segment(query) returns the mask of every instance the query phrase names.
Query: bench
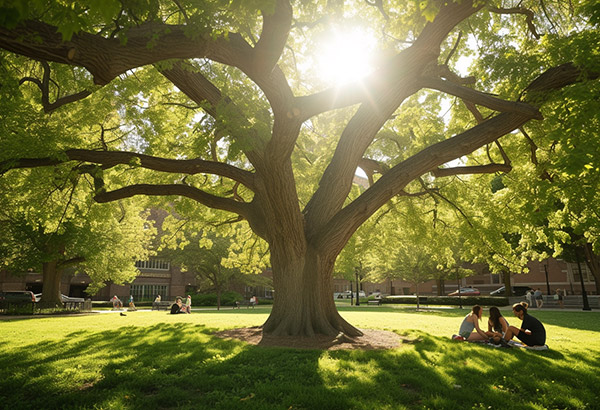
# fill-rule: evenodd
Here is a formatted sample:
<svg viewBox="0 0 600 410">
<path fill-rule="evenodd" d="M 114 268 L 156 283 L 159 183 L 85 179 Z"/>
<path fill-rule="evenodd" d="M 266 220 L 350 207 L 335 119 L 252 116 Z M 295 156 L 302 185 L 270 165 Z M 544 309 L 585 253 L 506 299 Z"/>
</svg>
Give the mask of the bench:
<svg viewBox="0 0 600 410">
<path fill-rule="evenodd" d="M 251 307 L 254 308 L 255 306 L 255 304 L 250 302 L 249 300 L 245 300 L 241 301 L 235 301 L 233 308 L 233 309 L 238 308 L 239 310 L 240 306 L 246 306 L 247 308 Z"/>
<path fill-rule="evenodd" d="M 581 295 L 566 295 L 563 300 L 565 308 L 583 308 L 583 299 Z M 556 308 L 560 307 L 559 301 L 554 299 L 552 295 L 543 295 L 544 303 L 542 309 L 546 307 L 551 308 Z M 596 295 L 588 295 L 587 297 L 589 306 L 592 308 L 596 308 L 600 307 L 599 297 Z M 533 302 L 531 308 L 536 308 L 535 302 Z"/>
<path fill-rule="evenodd" d="M 64 301 L 63 304 L 63 308 L 67 310 L 84 310 L 85 302 L 83 301 Z"/>
<path fill-rule="evenodd" d="M 367 301 L 368 305 L 381 305 L 381 299 L 371 299 Z"/>
<path fill-rule="evenodd" d="M 172 302 L 166 301 L 162 301 L 158 302 L 153 302 L 152 305 L 152 309 L 150 310 L 156 310 L 160 311 L 161 309 L 168 310 L 172 304 Z"/>
</svg>

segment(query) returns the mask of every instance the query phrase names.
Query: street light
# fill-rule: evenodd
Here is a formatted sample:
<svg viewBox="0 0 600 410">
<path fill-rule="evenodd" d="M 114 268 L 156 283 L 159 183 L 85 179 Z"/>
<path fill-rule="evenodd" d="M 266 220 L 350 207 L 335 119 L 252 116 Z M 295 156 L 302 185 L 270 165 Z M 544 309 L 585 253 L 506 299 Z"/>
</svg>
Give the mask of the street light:
<svg viewBox="0 0 600 410">
<path fill-rule="evenodd" d="M 460 287 L 459 274 L 458 267 L 456 270 L 457 286 L 459 302 L 459 308 L 462 309 L 463 309 L 461 296 Z"/>
<path fill-rule="evenodd" d="M 360 306 L 359 293 L 360 286 L 359 285 L 359 278 L 358 267 L 355 267 L 356 285 L 356 306 Z"/>
<path fill-rule="evenodd" d="M 545 262 L 543 265 L 544 266 L 545 274 L 547 289 L 547 294 L 550 295 L 551 293 L 548 276 L 548 272 L 547 265 Z"/>
<path fill-rule="evenodd" d="M 585 285 L 581 268 L 579 256 L 577 249 L 575 249 L 575 253 L 580 279 L 582 293 L 583 305 L 583 310 L 589 311 L 591 308 L 589 305 L 589 300 L 588 302 L 587 294 L 585 289 Z"/>
</svg>

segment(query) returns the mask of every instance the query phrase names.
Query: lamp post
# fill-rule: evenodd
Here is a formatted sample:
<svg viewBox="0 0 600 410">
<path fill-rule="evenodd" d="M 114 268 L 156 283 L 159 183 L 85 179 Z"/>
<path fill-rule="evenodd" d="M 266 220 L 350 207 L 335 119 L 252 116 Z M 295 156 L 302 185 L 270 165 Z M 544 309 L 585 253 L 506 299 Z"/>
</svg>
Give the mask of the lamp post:
<svg viewBox="0 0 600 410">
<path fill-rule="evenodd" d="M 358 267 L 355 267 L 356 285 L 356 306 L 360 306 L 359 293 L 360 290 L 359 279 Z"/>
<path fill-rule="evenodd" d="M 460 287 L 459 275 L 458 268 L 456 270 L 457 287 L 459 302 L 459 308 L 462 309 L 463 309 L 461 296 Z"/>
<path fill-rule="evenodd" d="M 589 306 L 589 302 L 588 300 L 582 273 L 579 256 L 578 251 L 576 247 L 575 252 L 576 260 L 578 268 L 582 293 L 583 305 L 583 310 L 589 311 L 592 308 Z"/>
<path fill-rule="evenodd" d="M 548 276 L 548 272 L 547 265 L 546 263 L 543 264 L 545 272 L 545 276 L 547 288 L 547 295 L 550 295 L 551 293 Z"/>
</svg>

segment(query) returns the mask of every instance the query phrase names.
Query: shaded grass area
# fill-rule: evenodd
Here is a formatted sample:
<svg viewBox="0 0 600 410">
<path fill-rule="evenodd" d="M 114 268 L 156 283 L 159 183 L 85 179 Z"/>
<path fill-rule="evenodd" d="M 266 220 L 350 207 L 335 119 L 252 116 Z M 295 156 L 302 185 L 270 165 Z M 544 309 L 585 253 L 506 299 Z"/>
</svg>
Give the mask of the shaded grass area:
<svg viewBox="0 0 600 410">
<path fill-rule="evenodd" d="M 600 386 L 600 315 L 596 312 L 531 312 L 547 325 L 549 351 L 530 351 L 518 349 L 502 349 L 451 341 L 448 336 L 456 331 L 466 310 L 451 310 L 416 312 L 412 309 L 341 307 L 342 315 L 358 327 L 388 329 L 421 341 L 386 351 L 322 351 L 252 346 L 236 340 L 222 340 L 211 335 L 215 330 L 260 325 L 266 320 L 270 309 L 210 311 L 171 316 L 161 312 L 132 312 L 125 317 L 110 313 L 87 316 L 0 321 L 0 408 L 21 409 L 35 408 L 118 409 L 477 409 L 598 409 Z"/>
</svg>

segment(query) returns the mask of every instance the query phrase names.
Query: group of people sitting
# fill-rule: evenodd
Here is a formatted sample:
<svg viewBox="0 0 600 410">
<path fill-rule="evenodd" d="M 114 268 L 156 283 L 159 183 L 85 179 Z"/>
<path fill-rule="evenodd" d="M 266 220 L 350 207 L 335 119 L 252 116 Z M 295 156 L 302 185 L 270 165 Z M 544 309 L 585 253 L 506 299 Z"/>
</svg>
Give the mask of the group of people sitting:
<svg viewBox="0 0 600 410">
<path fill-rule="evenodd" d="M 453 338 L 458 340 L 477 341 L 487 341 L 494 344 L 509 345 L 508 341 L 515 337 L 528 346 L 541 346 L 545 345 L 546 339 L 546 330 L 542 323 L 537 319 L 527 313 L 528 304 L 524 301 L 513 305 L 512 309 L 515 316 L 522 321 L 521 326 L 519 327 L 509 325 L 508 321 L 502 315 L 500 311 L 497 307 L 490 307 L 489 312 L 488 327 L 487 331 L 482 330 L 479 324 L 482 318 L 483 310 L 479 305 L 473 306 L 472 311 L 466 315 L 460 327 L 458 335 L 454 335 Z"/>
<path fill-rule="evenodd" d="M 175 302 L 171 307 L 170 312 L 172 314 L 187 313 L 191 313 L 191 297 L 189 294 L 184 305 L 181 297 L 177 296 Z"/>
</svg>

